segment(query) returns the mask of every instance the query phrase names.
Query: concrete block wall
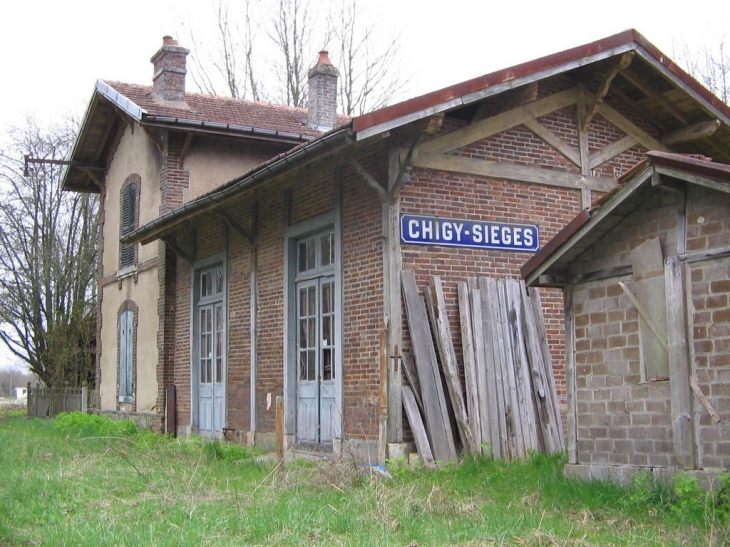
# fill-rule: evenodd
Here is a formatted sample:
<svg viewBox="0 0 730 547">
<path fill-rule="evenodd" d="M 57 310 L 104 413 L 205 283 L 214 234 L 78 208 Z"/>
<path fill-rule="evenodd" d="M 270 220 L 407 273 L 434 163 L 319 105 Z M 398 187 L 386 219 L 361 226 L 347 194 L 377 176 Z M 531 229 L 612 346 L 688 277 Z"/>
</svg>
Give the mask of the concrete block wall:
<svg viewBox="0 0 730 547">
<path fill-rule="evenodd" d="M 644 382 L 641 373 L 641 355 L 637 312 L 619 285 L 619 281 L 632 282 L 631 275 L 578 285 L 573 289 L 573 309 L 575 324 L 574 356 L 576 380 L 577 440 L 578 464 L 603 466 L 674 467 L 678 464 L 674 456 L 669 381 Z M 730 469 L 730 280 L 730 260 L 726 257 L 687 263 L 691 294 L 689 310 L 689 355 L 693 375 L 712 406 L 720 415 L 722 422 L 716 424 L 697 398 L 693 396 L 695 443 L 698 469 Z M 677 254 L 678 230 L 677 212 L 684 198 L 669 192 L 655 192 L 651 199 L 574 264 L 572 273 L 588 272 L 603 268 L 630 264 L 630 250 L 650 238 L 659 237 L 665 258 Z M 688 185 L 687 197 L 686 250 L 692 251 L 726 247 L 730 242 L 729 197 Z"/>
</svg>

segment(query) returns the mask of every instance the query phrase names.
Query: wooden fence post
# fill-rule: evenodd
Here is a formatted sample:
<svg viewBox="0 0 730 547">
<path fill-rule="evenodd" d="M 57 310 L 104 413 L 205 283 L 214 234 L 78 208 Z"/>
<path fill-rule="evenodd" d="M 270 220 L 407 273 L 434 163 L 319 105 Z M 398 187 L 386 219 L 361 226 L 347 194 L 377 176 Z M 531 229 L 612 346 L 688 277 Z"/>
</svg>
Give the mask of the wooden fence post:
<svg viewBox="0 0 730 547">
<path fill-rule="evenodd" d="M 81 412 L 83 413 L 87 413 L 88 411 L 88 387 L 86 383 L 84 383 L 83 385 L 82 383 L 81 394 Z"/>
</svg>

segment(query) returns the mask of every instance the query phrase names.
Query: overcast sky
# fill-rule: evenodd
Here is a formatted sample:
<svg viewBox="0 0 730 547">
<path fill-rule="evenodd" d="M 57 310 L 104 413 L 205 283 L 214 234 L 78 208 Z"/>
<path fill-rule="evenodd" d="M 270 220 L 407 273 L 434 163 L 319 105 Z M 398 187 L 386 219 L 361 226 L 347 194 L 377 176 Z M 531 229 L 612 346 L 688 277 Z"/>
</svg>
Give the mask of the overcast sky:
<svg viewBox="0 0 730 547">
<path fill-rule="evenodd" d="M 614 34 L 634 27 L 670 57 L 677 42 L 696 50 L 718 44 L 726 33 L 730 39 L 730 0 L 586 0 L 578 1 L 556 0 L 359 0 L 367 16 L 380 21 L 385 32 L 396 30 L 401 33 L 401 59 L 413 76 L 407 98 L 511 65 Z M 192 23 L 201 38 L 211 26 L 213 0 L 130 0 L 111 2 L 104 0 L 17 0 L 0 2 L 0 128 L 21 123 L 28 113 L 45 122 L 67 114 L 82 114 L 98 78 L 146 84 L 151 83 L 152 69 L 149 61 L 165 34 L 176 36 L 184 47 L 185 25 Z M 275 0 L 252 0 L 259 10 L 270 9 Z M 340 0 L 322 0 L 323 12 L 339 4 Z"/>
<path fill-rule="evenodd" d="M 670 57 L 683 43 L 696 52 L 708 47 L 716 51 L 723 38 L 730 38 L 730 0 L 575 0 L 358 0 L 369 18 L 379 21 L 382 33 L 401 32 L 401 61 L 412 75 L 406 98 L 444 87 L 473 77 L 634 28 Z M 0 9 L 0 142 L 8 126 L 21 124 L 28 114 L 46 124 L 67 115 L 82 116 L 97 78 L 144 84 L 151 83 L 152 69 L 149 59 L 160 46 L 164 34 L 172 35 L 188 48 L 184 38 L 191 23 L 198 37 L 205 39 L 207 31 L 212 28 L 213 0 L 129 0 L 110 2 L 106 0 L 1 0 Z M 321 0 L 321 17 L 342 0 Z M 270 9 L 275 0 L 251 0 L 260 11 Z M 0 367 L 7 359 L 0 349 Z"/>
</svg>

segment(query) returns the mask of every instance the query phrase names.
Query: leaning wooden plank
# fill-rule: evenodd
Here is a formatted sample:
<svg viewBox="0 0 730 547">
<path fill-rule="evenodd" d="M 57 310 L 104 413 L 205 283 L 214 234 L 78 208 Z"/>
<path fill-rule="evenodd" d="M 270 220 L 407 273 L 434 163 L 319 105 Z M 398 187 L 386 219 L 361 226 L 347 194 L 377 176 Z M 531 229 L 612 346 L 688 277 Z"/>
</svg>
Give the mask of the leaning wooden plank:
<svg viewBox="0 0 730 547">
<path fill-rule="evenodd" d="M 401 361 L 406 377 L 420 409 L 423 410 L 423 405 L 421 393 L 420 381 L 418 377 L 413 357 L 410 352 L 404 351 L 401 356 Z"/>
<path fill-rule="evenodd" d="M 434 457 L 441 461 L 452 461 L 457 458 L 457 454 L 437 362 L 435 350 L 427 316 L 424 299 L 419 296 L 414 272 L 409 270 L 402 270 L 402 284 L 409 330 L 419 379 L 421 384 L 422 397 L 426 429 L 430 440 Z"/>
<path fill-rule="evenodd" d="M 474 348 L 476 362 L 478 409 L 480 418 L 482 445 L 486 455 L 491 455 L 497 459 L 502 459 L 502 454 L 499 433 L 498 417 L 496 397 L 496 381 L 494 373 L 494 364 L 491 340 L 487 340 L 487 331 L 483 317 L 483 309 L 482 294 L 479 289 L 472 289 L 470 293 Z M 486 442 L 489 447 L 483 447 Z M 491 450 L 491 454 L 485 452 Z"/>
<path fill-rule="evenodd" d="M 529 298 L 539 337 L 539 343 L 542 355 L 543 373 L 548 382 L 548 390 L 545 395 L 551 399 L 548 402 L 548 408 L 555 424 L 556 442 L 556 448 L 558 452 L 562 452 L 565 448 L 565 439 L 562 424 L 562 419 L 552 363 L 552 359 L 547 338 L 547 330 L 543 312 L 539 289 L 534 288 L 530 288 Z M 570 307 L 567 312 L 570 313 Z"/>
<path fill-rule="evenodd" d="M 401 385 L 403 404 L 411 429 L 419 455 L 425 467 L 430 470 L 434 470 L 436 466 L 433 457 L 424 425 L 413 393 L 409 386 Z"/>
<path fill-rule="evenodd" d="M 459 281 L 457 284 L 460 324 L 463 356 L 466 394 L 467 412 L 469 423 L 476 446 L 480 449 L 482 442 L 480 417 L 477 386 L 476 358 L 471 317 L 471 309 L 467 284 Z"/>
<path fill-rule="evenodd" d="M 550 389 L 540 346 L 540 339 L 530 298 L 524 294 L 523 303 L 523 329 L 525 333 L 525 338 L 530 370 L 531 387 L 539 422 L 539 429 L 542 451 L 549 454 L 553 454 L 559 451 L 558 446 L 558 436 L 555 430 L 558 425 L 556 422 L 550 407 L 552 403 L 549 393 Z M 525 285 L 521 282 L 521 290 L 525 290 Z"/>
<path fill-rule="evenodd" d="M 507 424 L 507 410 L 505 405 L 504 388 L 504 382 L 502 378 L 502 362 L 504 362 L 504 339 L 500 325 L 499 295 L 497 291 L 497 280 L 488 277 L 479 279 L 479 287 L 482 298 L 482 313 L 484 321 L 484 332 L 490 346 L 486 353 L 488 360 L 491 354 L 490 382 L 487 387 L 489 391 L 488 396 L 494 403 L 494 425 L 493 436 L 494 446 L 499 445 L 499 457 L 495 449 L 495 457 L 508 460 L 511 456 L 508 445 Z"/>
<path fill-rule="evenodd" d="M 431 277 L 426 291 L 426 300 L 428 313 L 440 358 L 443 371 L 459 433 L 464 447 L 469 454 L 474 455 L 478 453 L 478 446 L 475 441 L 469 422 L 463 395 L 461 383 L 459 376 L 459 369 L 448 322 L 445 298 L 441 281 L 439 277 Z"/>
<path fill-rule="evenodd" d="M 508 437 L 512 443 L 512 458 L 523 458 L 526 454 L 522 426 L 519 414 L 519 404 L 516 391 L 516 381 L 514 371 L 514 354 L 512 344 L 512 336 L 509 321 L 510 312 L 506 292 L 506 279 L 498 279 L 497 284 L 501 316 L 499 321 L 503 332 L 504 352 L 505 357 L 502 363 L 502 373 L 505 386 L 505 406 L 507 413 Z"/>
<path fill-rule="evenodd" d="M 506 279 L 505 284 L 509 312 L 508 317 L 508 324 L 512 337 L 513 360 L 518 410 L 521 422 L 524 447 L 526 455 L 531 451 L 538 451 L 540 447 L 538 442 L 536 412 L 531 390 L 529 374 L 529 365 L 525 345 L 525 339 L 523 329 L 523 315 L 522 298 L 520 292 L 520 283 L 516 280 Z"/>
</svg>

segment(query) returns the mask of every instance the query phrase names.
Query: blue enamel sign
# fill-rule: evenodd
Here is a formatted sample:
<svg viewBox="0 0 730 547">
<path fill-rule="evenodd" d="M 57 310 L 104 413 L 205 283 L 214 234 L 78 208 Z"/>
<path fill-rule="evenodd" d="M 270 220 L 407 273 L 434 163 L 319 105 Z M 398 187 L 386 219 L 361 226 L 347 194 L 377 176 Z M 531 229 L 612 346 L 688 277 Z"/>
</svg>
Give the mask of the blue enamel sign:
<svg viewBox="0 0 730 547">
<path fill-rule="evenodd" d="M 539 229 L 537 225 L 496 223 L 490 222 L 451 219 L 402 214 L 401 219 L 401 241 L 406 244 L 432 245 L 477 248 L 512 251 L 536 252 L 539 248 Z"/>
</svg>

